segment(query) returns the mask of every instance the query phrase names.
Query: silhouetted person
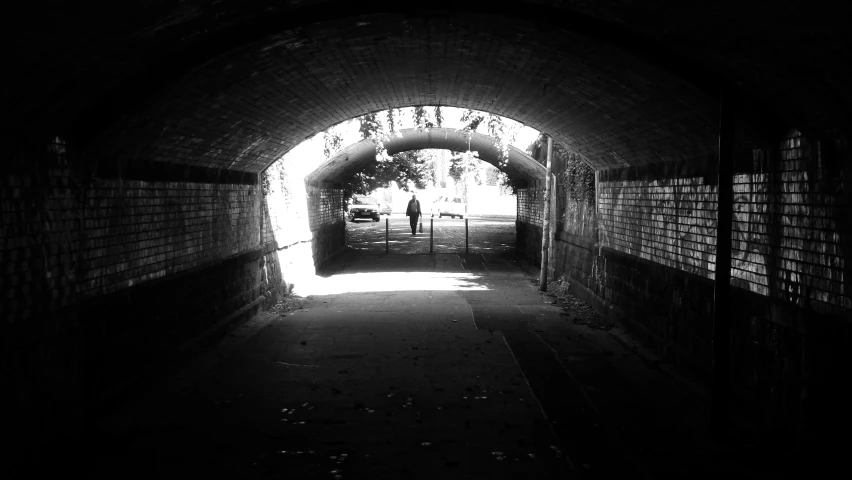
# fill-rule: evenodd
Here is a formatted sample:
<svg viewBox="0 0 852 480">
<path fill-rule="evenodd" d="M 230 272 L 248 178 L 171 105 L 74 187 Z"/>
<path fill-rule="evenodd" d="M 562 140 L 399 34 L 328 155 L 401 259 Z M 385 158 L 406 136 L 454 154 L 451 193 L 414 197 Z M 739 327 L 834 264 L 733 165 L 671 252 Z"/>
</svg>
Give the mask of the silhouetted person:
<svg viewBox="0 0 852 480">
<path fill-rule="evenodd" d="M 419 201 L 416 198 L 416 194 L 412 194 L 412 198 L 409 202 L 407 207 L 406 214 L 410 219 L 410 223 L 412 235 L 416 235 L 416 229 L 418 220 L 422 213 L 421 210 Z"/>
</svg>

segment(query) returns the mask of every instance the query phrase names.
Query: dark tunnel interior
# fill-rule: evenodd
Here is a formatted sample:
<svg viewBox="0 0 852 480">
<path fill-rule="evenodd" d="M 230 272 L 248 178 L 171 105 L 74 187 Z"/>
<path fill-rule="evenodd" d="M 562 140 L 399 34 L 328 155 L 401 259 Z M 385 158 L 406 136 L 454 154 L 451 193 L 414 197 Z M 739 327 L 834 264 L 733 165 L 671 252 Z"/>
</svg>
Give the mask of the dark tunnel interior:
<svg viewBox="0 0 852 480">
<path fill-rule="evenodd" d="M 278 473 L 304 478 L 604 478 L 690 478 L 740 474 L 814 474 L 846 455 L 841 433 L 852 426 L 846 377 L 852 364 L 852 210 L 851 206 L 852 36 L 840 4 L 522 0 L 412 3 L 383 1 L 299 0 L 128 1 L 112 4 L 16 3 L 7 12 L 2 176 L 0 239 L 3 429 L 11 440 L 9 468 L 25 477 L 46 470 L 168 478 L 197 474 L 235 478 Z M 516 183 L 515 257 L 449 253 L 374 257 L 348 251 L 341 183 L 375 158 L 375 143 L 364 139 L 326 158 L 297 159 L 318 166 L 305 180 L 306 227 L 297 233 L 281 211 L 303 201 L 293 194 L 274 206 L 261 184 L 264 172 L 284 155 L 335 124 L 373 112 L 414 106 L 460 107 L 500 115 L 536 129 L 553 143 L 526 152 L 512 147 L 504 170 Z M 501 152 L 488 135 L 436 128 L 404 130 L 384 139 L 390 153 L 426 148 L 475 149 L 495 165 Z M 325 292 L 296 300 L 291 286 L 305 284 L 296 264 L 317 275 Z"/>
</svg>

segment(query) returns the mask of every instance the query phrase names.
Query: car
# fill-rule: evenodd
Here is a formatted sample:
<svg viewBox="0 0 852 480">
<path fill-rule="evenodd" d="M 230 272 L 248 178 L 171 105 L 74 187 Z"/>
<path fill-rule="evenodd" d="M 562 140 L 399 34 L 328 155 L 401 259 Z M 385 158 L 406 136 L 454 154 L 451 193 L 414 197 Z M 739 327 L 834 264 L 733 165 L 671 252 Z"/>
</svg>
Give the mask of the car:
<svg viewBox="0 0 852 480">
<path fill-rule="evenodd" d="M 346 213 L 351 223 L 352 222 L 359 218 L 366 218 L 371 219 L 375 222 L 380 221 L 379 205 L 378 201 L 373 197 L 358 195 L 352 197 L 350 205 L 348 205 Z"/>
<path fill-rule="evenodd" d="M 440 218 L 446 215 L 454 218 L 457 216 L 462 219 L 466 213 L 466 205 L 460 197 L 450 196 L 439 196 L 431 205 L 431 216 L 433 217 L 437 214 Z"/>
<path fill-rule="evenodd" d="M 383 215 L 391 215 L 392 211 L 392 206 L 389 204 L 380 204 L 380 214 Z"/>
</svg>

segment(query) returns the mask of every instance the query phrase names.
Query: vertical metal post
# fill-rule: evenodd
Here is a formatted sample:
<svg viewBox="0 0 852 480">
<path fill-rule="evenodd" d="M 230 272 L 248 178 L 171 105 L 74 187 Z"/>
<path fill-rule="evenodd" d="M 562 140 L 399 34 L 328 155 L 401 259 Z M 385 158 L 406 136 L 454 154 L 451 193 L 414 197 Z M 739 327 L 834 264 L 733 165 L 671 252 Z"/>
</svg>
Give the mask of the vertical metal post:
<svg viewBox="0 0 852 480">
<path fill-rule="evenodd" d="M 557 219 L 557 179 L 556 175 L 551 174 L 550 183 L 551 181 L 550 190 L 550 213 L 551 227 L 548 232 L 548 267 L 550 263 L 555 263 L 555 256 L 554 252 L 555 242 L 555 231 L 558 224 Z"/>
<path fill-rule="evenodd" d="M 721 92 L 718 147 L 718 188 L 716 246 L 714 285 L 712 386 L 712 426 L 716 434 L 724 434 L 727 425 L 730 376 L 729 358 L 730 354 L 730 295 L 732 235 L 734 139 L 734 92 L 724 87 Z"/>
<path fill-rule="evenodd" d="M 433 252 L 433 235 L 434 219 L 430 217 L 430 254 L 434 253 Z"/>
<path fill-rule="evenodd" d="M 551 186 L 552 142 L 552 137 L 548 136 L 546 163 L 544 205 L 542 213 L 544 217 L 543 219 L 542 238 L 541 261 L 541 267 L 539 283 L 539 287 L 540 291 L 547 291 L 547 279 L 548 257 L 550 230 L 550 206 Z"/>
<path fill-rule="evenodd" d="M 388 239 L 389 235 L 389 220 L 390 219 L 386 218 L 386 254 L 389 254 L 389 243 Z"/>
<path fill-rule="evenodd" d="M 468 220 L 469 219 L 465 218 L 465 251 L 467 255 L 469 253 L 468 226 Z"/>
</svg>

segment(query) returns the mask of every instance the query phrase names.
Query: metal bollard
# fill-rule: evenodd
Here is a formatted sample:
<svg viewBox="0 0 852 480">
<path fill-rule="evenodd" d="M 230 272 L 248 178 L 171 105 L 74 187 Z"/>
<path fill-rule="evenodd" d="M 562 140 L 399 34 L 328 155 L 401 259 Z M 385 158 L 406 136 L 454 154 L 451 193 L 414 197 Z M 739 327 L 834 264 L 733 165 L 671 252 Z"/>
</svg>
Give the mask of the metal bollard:
<svg viewBox="0 0 852 480">
<path fill-rule="evenodd" d="M 465 250 L 467 255 L 469 252 L 468 231 L 469 233 L 468 226 L 468 220 L 469 219 L 465 218 Z"/>
<path fill-rule="evenodd" d="M 434 219 L 430 217 L 430 254 L 434 253 L 433 252 L 433 229 Z"/>
<path fill-rule="evenodd" d="M 388 240 L 389 234 L 389 220 L 390 219 L 386 218 L 386 254 L 389 254 L 389 244 Z"/>
</svg>

